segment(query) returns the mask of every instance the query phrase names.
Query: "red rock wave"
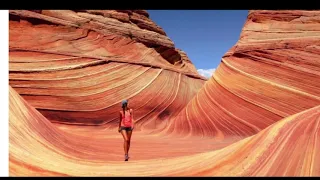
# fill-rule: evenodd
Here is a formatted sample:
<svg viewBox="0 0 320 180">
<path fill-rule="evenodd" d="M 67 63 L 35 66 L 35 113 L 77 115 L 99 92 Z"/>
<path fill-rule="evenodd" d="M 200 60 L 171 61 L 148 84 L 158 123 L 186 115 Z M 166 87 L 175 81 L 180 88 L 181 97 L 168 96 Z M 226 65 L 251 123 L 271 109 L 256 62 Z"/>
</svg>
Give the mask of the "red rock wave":
<svg viewBox="0 0 320 180">
<path fill-rule="evenodd" d="M 255 134 L 270 125 L 283 118 L 310 108 L 320 105 L 320 60 L 320 28 L 319 23 L 320 11 L 302 11 L 250 11 L 246 22 L 243 28 L 240 39 L 237 44 L 226 53 L 217 69 L 211 78 L 200 91 L 179 115 L 167 129 L 167 132 L 208 136 L 214 136 L 218 138 L 222 138 L 228 136 L 247 136 Z"/>
<path fill-rule="evenodd" d="M 218 150 L 191 155 L 181 151 L 177 154 L 186 154 L 182 157 L 161 157 L 161 153 L 155 153 L 151 151 L 153 158 L 144 160 L 135 160 L 127 162 L 106 160 L 104 159 L 118 153 L 110 143 L 113 139 L 105 139 L 106 133 L 102 137 L 94 136 L 84 136 L 67 133 L 55 127 L 23 99 L 10 86 L 9 93 L 9 105 L 10 121 L 9 125 L 10 139 L 10 151 L 9 158 L 10 176 L 320 176 L 320 170 L 320 106 L 310 109 L 288 117 L 272 125 L 255 135 Z M 162 143 L 160 139 L 153 138 L 152 144 L 158 146 L 164 152 L 168 151 L 167 145 Z M 183 149 L 197 144 L 194 140 L 194 143 L 182 145 Z M 138 149 L 140 154 L 147 153 L 145 148 Z M 142 137 L 136 141 L 143 141 L 147 140 Z"/>
<path fill-rule="evenodd" d="M 96 10 L 78 11 L 65 10 L 61 11 L 51 10 L 34 11 L 18 10 L 12 10 L 10 13 L 9 84 L 34 107 L 53 122 L 88 125 L 101 125 L 116 126 L 120 102 L 124 99 L 129 99 L 130 105 L 135 108 L 135 116 L 137 120 L 137 127 L 154 128 L 166 122 L 172 114 L 177 114 L 202 86 L 205 79 L 199 75 L 194 66 L 183 51 L 175 48 L 172 41 L 166 36 L 162 29 L 149 19 L 146 11 L 129 11 L 125 12 L 109 10 L 103 11 Z"/>
<path fill-rule="evenodd" d="M 320 176 L 319 114 L 320 110 L 319 18 L 320 11 L 250 11 L 238 43 L 227 52 L 211 79 L 205 82 L 183 51 L 175 48 L 173 43 L 166 35 L 163 29 L 150 20 L 147 12 L 143 10 L 29 10 L 11 10 L 10 15 L 9 90 L 10 176 Z M 131 157 L 129 162 L 123 162 L 122 137 L 115 130 L 118 120 L 119 103 L 124 99 L 129 99 L 129 103 L 135 110 L 134 114 L 137 124 L 132 140 Z M 72 126 L 63 124 L 84 125 L 101 125 L 99 126 Z"/>
</svg>

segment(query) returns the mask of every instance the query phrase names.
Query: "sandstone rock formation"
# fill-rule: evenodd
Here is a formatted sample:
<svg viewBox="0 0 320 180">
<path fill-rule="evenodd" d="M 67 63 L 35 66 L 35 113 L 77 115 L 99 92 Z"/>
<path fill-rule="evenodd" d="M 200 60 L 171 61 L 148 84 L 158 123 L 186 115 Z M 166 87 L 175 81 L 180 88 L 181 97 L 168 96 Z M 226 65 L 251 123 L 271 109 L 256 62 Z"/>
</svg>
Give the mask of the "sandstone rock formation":
<svg viewBox="0 0 320 180">
<path fill-rule="evenodd" d="M 196 69 L 183 51 L 176 49 L 163 30 L 150 20 L 146 11 L 142 10 L 72 10 L 56 11 L 50 10 L 10 11 L 9 112 L 10 153 L 9 166 L 11 176 L 320 176 L 320 48 L 320 11 L 250 11 L 239 40 L 223 57 L 219 66 L 212 77 L 207 81 L 196 73 Z M 119 102 L 125 98 L 129 98 L 129 102 L 134 108 L 139 131 L 134 131 L 130 152 L 132 157 L 129 162 L 123 162 L 122 136 L 114 129 L 118 120 Z M 75 126 L 79 124 L 100 126 Z"/>
<path fill-rule="evenodd" d="M 175 48 L 173 43 L 166 35 L 162 29 L 149 19 L 146 11 L 82 10 L 78 11 L 66 10 L 38 10 L 34 11 L 20 10 L 10 10 L 10 52 L 9 75 L 10 85 L 32 105 L 36 108 L 51 121 L 72 124 L 116 126 L 120 104 L 123 99 L 129 99 L 130 105 L 135 107 L 135 117 L 138 123 L 138 127 L 155 128 L 164 123 L 171 116 L 178 113 L 203 85 L 204 79 L 197 72 L 194 66 L 183 51 Z"/>
<path fill-rule="evenodd" d="M 194 98 L 179 115 L 167 129 L 168 132 L 206 136 L 213 136 L 217 138 L 223 138 L 227 136 L 249 136 L 255 134 L 279 120 L 294 114 L 316 106 L 320 104 L 320 11 L 250 11 L 244 26 L 239 40 L 236 45 L 229 50 L 223 57 L 219 66 L 211 78 Z"/>
<path fill-rule="evenodd" d="M 65 132 L 53 126 L 48 120 L 25 101 L 10 86 L 9 93 L 9 107 L 10 121 L 9 125 L 10 135 L 10 156 L 9 167 L 11 176 L 135 176 L 320 176 L 320 141 L 318 140 L 320 132 L 320 106 L 304 111 L 286 118 L 274 124 L 255 135 L 218 150 L 179 157 L 169 157 L 159 159 L 159 155 L 167 154 L 168 149 L 155 138 L 148 143 L 162 147 L 162 153 L 155 153 L 151 151 L 146 151 L 147 146 L 140 150 L 140 154 L 151 153 L 155 158 L 125 163 L 117 161 L 107 161 L 106 158 L 116 156 L 117 152 L 114 147 L 110 147 L 110 142 L 117 144 L 120 150 L 121 146 L 111 139 L 103 139 L 103 136 L 97 137 L 91 137 L 71 134 L 67 131 Z M 187 146 L 191 147 L 199 142 L 195 141 Z M 201 143 L 208 146 L 209 141 Z M 139 141 L 147 141 L 142 137 Z M 180 152 L 181 155 L 187 152 Z"/>
</svg>

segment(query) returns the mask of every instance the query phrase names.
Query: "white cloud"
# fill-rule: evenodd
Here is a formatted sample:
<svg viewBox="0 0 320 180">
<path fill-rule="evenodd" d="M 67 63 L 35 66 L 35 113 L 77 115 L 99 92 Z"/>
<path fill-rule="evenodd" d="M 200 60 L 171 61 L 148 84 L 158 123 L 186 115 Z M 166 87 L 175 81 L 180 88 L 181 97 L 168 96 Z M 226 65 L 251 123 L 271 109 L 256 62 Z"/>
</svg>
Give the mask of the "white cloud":
<svg viewBox="0 0 320 180">
<path fill-rule="evenodd" d="M 197 70 L 199 74 L 207 78 L 210 78 L 214 72 L 215 70 L 215 68 L 211 68 L 213 69 L 199 69 Z"/>
</svg>

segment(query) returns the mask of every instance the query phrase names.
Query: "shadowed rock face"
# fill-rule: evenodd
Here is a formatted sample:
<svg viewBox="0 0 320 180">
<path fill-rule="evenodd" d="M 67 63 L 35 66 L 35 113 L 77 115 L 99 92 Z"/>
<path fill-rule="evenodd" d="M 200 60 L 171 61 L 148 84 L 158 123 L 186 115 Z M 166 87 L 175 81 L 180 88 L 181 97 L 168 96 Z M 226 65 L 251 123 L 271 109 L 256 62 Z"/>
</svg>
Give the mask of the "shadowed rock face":
<svg viewBox="0 0 320 180">
<path fill-rule="evenodd" d="M 211 78 L 205 82 L 196 72 L 194 67 L 183 51 L 174 48 L 172 43 L 162 30 L 148 19 L 148 13 L 142 10 L 134 11 L 127 10 L 115 11 L 86 10 L 60 11 L 34 10 L 32 11 L 10 11 L 10 42 L 9 133 L 10 140 L 9 167 L 11 176 L 224 176 L 320 176 L 320 60 L 320 11 L 250 11 L 238 43 L 225 54 L 219 66 Z M 131 141 L 130 162 L 123 162 L 123 139 L 114 128 L 118 122 L 118 114 L 120 101 L 125 98 L 129 99 L 129 104 L 133 107 L 139 131 L 135 131 Z M 106 126 L 68 126 L 60 122 L 85 125 L 104 124 Z M 129 38 L 126 29 L 130 29 Z"/>
<path fill-rule="evenodd" d="M 117 125 L 118 113 L 121 109 L 120 102 L 124 99 L 129 99 L 129 105 L 135 109 L 135 117 L 137 121 L 137 125 L 152 128 L 159 126 L 171 116 L 177 114 L 202 86 L 205 79 L 199 75 L 194 66 L 183 51 L 175 48 L 173 43 L 166 35 L 163 29 L 150 20 L 146 11 L 134 10 L 121 11 L 109 10 L 35 10 L 31 11 L 23 10 L 11 10 L 10 15 L 10 67 L 10 85 L 25 99 L 51 121 L 72 124 L 95 125 L 105 124 L 109 126 Z"/>
<path fill-rule="evenodd" d="M 214 136 L 218 138 L 223 138 L 227 136 L 247 136 L 255 134 L 270 125 L 283 118 L 315 106 L 320 105 L 320 11 L 250 11 L 247 19 L 241 33 L 240 40 L 226 53 L 217 69 L 211 78 L 194 98 L 179 115 L 167 129 L 169 132 L 182 133 L 188 133 L 206 136 Z"/>
</svg>

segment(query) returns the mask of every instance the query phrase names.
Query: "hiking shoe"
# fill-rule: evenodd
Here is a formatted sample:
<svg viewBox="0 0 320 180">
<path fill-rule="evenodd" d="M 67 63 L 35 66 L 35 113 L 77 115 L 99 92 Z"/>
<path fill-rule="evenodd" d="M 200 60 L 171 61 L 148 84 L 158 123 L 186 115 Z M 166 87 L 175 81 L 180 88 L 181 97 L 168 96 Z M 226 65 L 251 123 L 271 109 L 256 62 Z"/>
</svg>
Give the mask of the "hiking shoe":
<svg viewBox="0 0 320 180">
<path fill-rule="evenodd" d="M 128 161 L 129 157 L 126 153 L 125 157 L 125 161 Z"/>
</svg>

